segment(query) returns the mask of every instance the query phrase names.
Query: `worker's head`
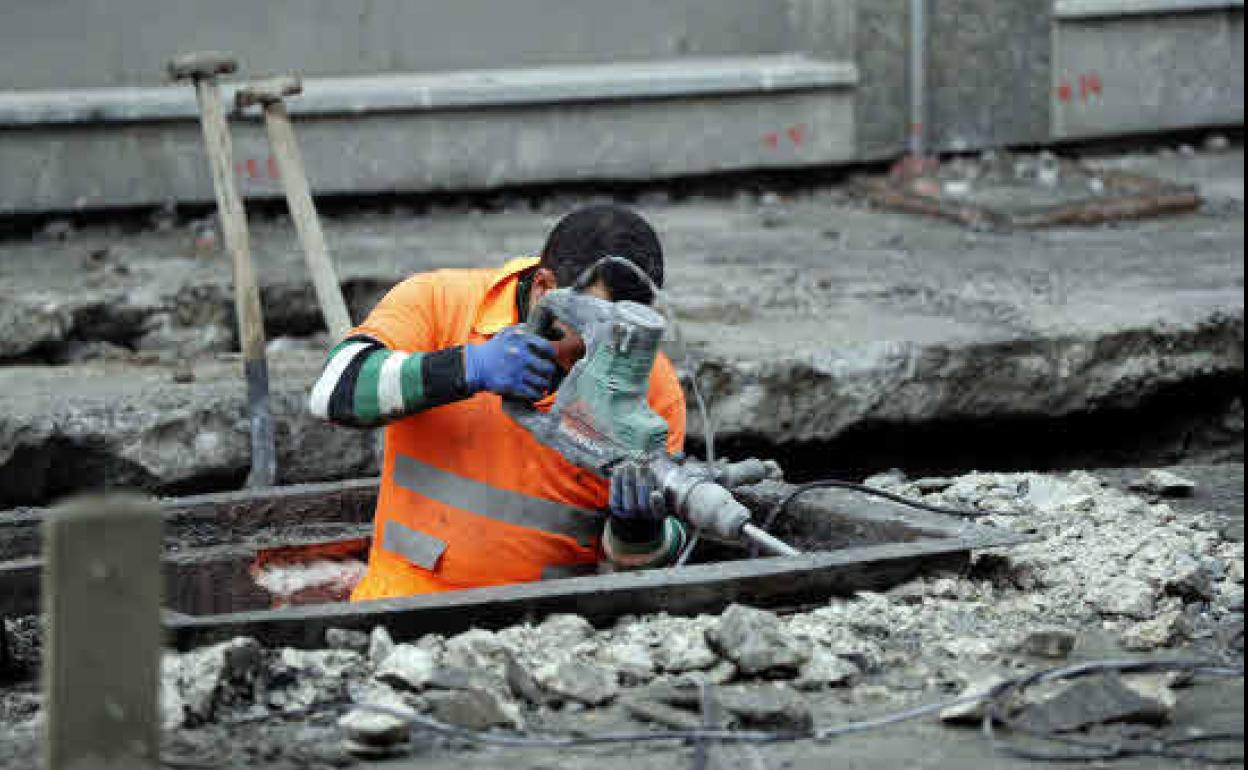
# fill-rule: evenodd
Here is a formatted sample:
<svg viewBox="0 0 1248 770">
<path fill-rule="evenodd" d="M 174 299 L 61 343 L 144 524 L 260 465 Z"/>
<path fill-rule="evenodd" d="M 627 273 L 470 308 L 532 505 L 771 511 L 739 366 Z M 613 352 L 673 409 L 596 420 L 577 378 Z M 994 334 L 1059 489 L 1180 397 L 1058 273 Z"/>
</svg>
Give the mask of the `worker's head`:
<svg viewBox="0 0 1248 770">
<path fill-rule="evenodd" d="M 540 263 L 534 277 L 530 297 L 531 307 L 547 292 L 555 288 L 572 286 L 605 257 L 619 257 L 629 260 L 643 271 L 657 287 L 662 287 L 664 275 L 663 255 L 659 239 L 651 226 L 635 212 L 617 205 L 601 204 L 582 207 L 566 215 L 551 231 L 542 250 Z M 599 265 L 588 281 L 589 291 L 612 301 L 630 300 L 650 305 L 654 298 L 650 288 L 635 271 L 624 265 L 608 261 Z"/>
</svg>

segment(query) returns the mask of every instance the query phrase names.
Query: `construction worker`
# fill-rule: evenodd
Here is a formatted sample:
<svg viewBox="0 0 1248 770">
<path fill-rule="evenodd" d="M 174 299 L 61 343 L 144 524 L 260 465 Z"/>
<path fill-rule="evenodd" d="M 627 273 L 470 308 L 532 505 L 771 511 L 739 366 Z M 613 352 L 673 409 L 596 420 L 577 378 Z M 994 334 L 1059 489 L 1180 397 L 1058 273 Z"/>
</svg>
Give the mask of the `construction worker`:
<svg viewBox="0 0 1248 770">
<path fill-rule="evenodd" d="M 600 562 L 631 569 L 669 565 L 687 540 L 682 523 L 657 511 L 650 499 L 655 480 L 633 467 L 621 468 L 607 482 L 573 465 L 502 412 L 500 396 L 519 397 L 548 408 L 558 381 L 574 361 L 557 361 L 553 343 L 526 332 L 520 324 L 548 291 L 573 284 L 605 255 L 627 258 L 661 287 L 664 261 L 656 233 L 639 215 L 615 205 L 595 205 L 571 212 L 552 229 L 539 257 L 513 259 L 498 269 L 441 270 L 412 276 L 393 288 L 332 352 L 310 396 L 310 410 L 320 418 L 348 427 L 385 427 L 384 460 L 367 573 L 352 593 L 352 600 L 367 600 L 595 573 Z M 670 360 L 660 354 L 652 370 L 647 402 L 669 425 L 668 451 L 681 452 L 685 433 L 685 398 Z M 625 265 L 601 263 L 587 291 L 607 300 L 653 301 L 651 287 Z"/>
</svg>

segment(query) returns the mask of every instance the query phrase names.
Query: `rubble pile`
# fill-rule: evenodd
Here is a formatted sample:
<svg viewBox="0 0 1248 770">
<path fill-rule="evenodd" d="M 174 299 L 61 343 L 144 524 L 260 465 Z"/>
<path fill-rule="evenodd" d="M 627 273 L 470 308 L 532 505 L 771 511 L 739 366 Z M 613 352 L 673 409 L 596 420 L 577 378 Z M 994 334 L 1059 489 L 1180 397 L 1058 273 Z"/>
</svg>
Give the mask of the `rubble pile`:
<svg viewBox="0 0 1248 770">
<path fill-rule="evenodd" d="M 700 725 L 701 684 L 713 684 L 723 726 L 801 730 L 811 725 L 822 693 L 836 687 L 839 699 L 887 708 L 888 702 L 926 691 L 932 700 L 979 687 L 997 678 L 1054 664 L 1072 654 L 1089 628 L 1111 633 L 1127 651 L 1142 652 L 1212 641 L 1222 653 L 1242 658 L 1243 544 L 1222 538 L 1212 514 L 1178 514 L 1163 498 L 1111 488 L 1088 472 L 1060 475 L 975 473 L 956 478 L 908 480 L 896 473 L 874 477 L 869 484 L 941 505 L 967 507 L 989 512 L 980 522 L 1036 536 L 1034 543 L 978 554 L 966 574 L 926 575 L 882 594 L 861 592 L 806 612 L 785 615 L 735 604 L 718 615 L 621 617 L 611 628 L 598 629 L 577 615 L 553 615 L 537 623 L 396 642 L 382 626 L 365 633 L 335 628 L 321 650 L 264 649 L 253 639 L 242 638 L 165 658 L 162 695 L 165 728 L 191 728 L 230 716 L 290 716 L 329 706 L 365 705 L 382 709 L 347 711 L 338 724 L 350 751 L 362 756 L 383 756 L 402 749 L 409 739 L 401 717 L 418 712 L 466 728 L 540 729 L 583 710 L 610 708 L 643 722 L 685 730 Z M 1237 626 L 1238 643 L 1218 636 Z M 1163 684 L 1154 702 L 1172 702 Z M 1165 490 L 1187 489 L 1168 478 Z"/>
</svg>

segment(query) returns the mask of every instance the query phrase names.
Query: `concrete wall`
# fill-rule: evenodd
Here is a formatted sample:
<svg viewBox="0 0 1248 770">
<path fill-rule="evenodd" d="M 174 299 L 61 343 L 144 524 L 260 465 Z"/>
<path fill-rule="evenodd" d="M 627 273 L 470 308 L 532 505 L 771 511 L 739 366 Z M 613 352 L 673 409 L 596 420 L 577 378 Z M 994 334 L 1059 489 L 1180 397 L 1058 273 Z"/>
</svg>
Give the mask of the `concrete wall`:
<svg viewBox="0 0 1248 770">
<path fill-rule="evenodd" d="M 1212 7 L 1197 12 L 1173 13 L 1156 0 L 1152 10 L 1123 15 L 1089 15 L 1087 0 L 1081 5 L 1060 6 L 1053 33 L 1052 104 L 1051 135 L 1055 138 L 1080 138 L 1135 133 L 1210 125 L 1244 123 L 1244 15 L 1233 3 L 1208 3 Z"/>
<path fill-rule="evenodd" d="M 1003 2 L 999 0 L 929 0 L 929 43 L 927 60 L 929 145 L 934 149 L 961 150 L 982 147 L 1041 143 L 1048 138 L 1048 96 L 1050 77 L 1050 17 L 1048 2 Z"/>
<path fill-rule="evenodd" d="M 307 76 L 433 71 L 605 62 L 692 56 L 763 54 L 792 50 L 791 29 L 818 14 L 819 5 L 851 5 L 821 0 L 434 0 L 47 0 L 4 0 L 0 28 L 0 90 L 152 85 L 162 82 L 164 63 L 178 51 L 227 50 L 237 55 L 245 73 L 300 71 Z"/>
<path fill-rule="evenodd" d="M 909 123 L 909 0 L 374 0 L 0 0 L 0 195 L 0 213 L 211 199 L 189 88 L 162 88 L 164 63 L 176 52 L 223 48 L 239 56 L 242 77 L 298 70 L 307 80 L 306 94 L 291 102 L 302 140 L 327 148 L 328 160 L 306 151 L 314 192 L 426 191 L 562 180 L 625 179 L 887 159 L 904 153 Z M 929 145 L 938 150 L 964 150 L 1243 122 L 1243 0 L 928 0 L 927 125 Z M 254 126 L 240 123 L 241 183 L 249 196 L 278 194 L 265 173 L 267 152 Z M 384 97 L 381 103 L 351 103 L 334 113 L 307 109 L 324 88 L 356 88 Z M 811 82 L 776 84 L 788 53 Z M 516 100 L 514 82 L 527 83 L 524 99 Z"/>
</svg>

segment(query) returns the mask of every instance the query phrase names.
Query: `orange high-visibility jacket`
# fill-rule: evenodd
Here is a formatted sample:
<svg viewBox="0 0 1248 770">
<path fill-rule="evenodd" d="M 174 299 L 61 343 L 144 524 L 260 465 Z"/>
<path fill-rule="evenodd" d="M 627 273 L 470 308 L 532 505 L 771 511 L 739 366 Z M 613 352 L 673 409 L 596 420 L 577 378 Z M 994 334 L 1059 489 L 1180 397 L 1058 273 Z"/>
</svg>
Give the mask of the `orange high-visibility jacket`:
<svg viewBox="0 0 1248 770">
<path fill-rule="evenodd" d="M 383 467 L 367 573 L 351 595 L 354 601 L 538 580 L 545 576 L 590 573 L 602 557 L 600 542 L 608 496 L 607 484 L 540 443 L 502 411 L 499 396 L 482 392 L 462 401 L 437 407 L 393 422 L 386 427 Z M 413 276 L 395 287 L 352 334 L 369 335 L 396 352 L 430 352 L 468 343 L 478 343 L 518 321 L 517 288 L 520 273 L 537 264 L 537 259 L 513 259 L 500 269 L 444 270 Z M 669 423 L 668 451 L 680 452 L 685 436 L 685 398 L 670 360 L 660 354 L 651 373 L 648 404 Z M 550 408 L 550 396 L 538 408 Z"/>
</svg>

